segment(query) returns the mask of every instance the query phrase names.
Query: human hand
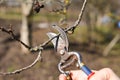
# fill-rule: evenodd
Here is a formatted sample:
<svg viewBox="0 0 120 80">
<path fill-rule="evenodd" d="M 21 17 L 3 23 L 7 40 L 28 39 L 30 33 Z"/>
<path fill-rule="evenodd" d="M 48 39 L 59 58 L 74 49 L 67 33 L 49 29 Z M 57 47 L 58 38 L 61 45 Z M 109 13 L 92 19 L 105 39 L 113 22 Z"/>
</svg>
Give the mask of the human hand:
<svg viewBox="0 0 120 80">
<path fill-rule="evenodd" d="M 105 68 L 103 69 L 102 69 L 98 71 L 93 70 L 93 72 L 94 72 L 96 73 L 92 76 L 91 76 L 89 80 L 120 80 L 120 78 L 109 68 Z M 73 80 L 87 80 L 88 77 L 83 71 L 79 70 L 73 70 L 75 71 L 70 71 L 72 79 Z M 59 80 L 66 80 L 66 76 L 62 74 L 59 76 Z"/>
</svg>

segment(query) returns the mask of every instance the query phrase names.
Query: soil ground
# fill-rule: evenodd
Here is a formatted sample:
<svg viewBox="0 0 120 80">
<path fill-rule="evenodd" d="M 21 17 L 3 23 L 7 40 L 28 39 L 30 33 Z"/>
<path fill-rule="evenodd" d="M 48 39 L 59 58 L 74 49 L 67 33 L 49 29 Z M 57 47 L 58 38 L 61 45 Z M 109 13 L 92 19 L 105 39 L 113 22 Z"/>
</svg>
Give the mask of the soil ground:
<svg viewBox="0 0 120 80">
<path fill-rule="evenodd" d="M 59 72 L 57 68 L 57 65 L 60 59 L 58 55 L 55 52 L 52 45 L 48 45 L 42 53 L 43 61 L 44 62 L 39 62 L 33 67 L 32 68 L 22 72 L 18 74 L 6 76 L 0 76 L 0 80 L 58 80 Z M 11 37 L 7 34 L 0 31 L 0 72 L 14 71 L 15 70 L 26 66 L 30 64 L 34 61 L 37 56 L 37 53 L 31 54 L 33 53 L 27 54 L 23 54 L 20 49 L 20 43 L 16 42 L 16 41 L 11 39 Z M 75 41 L 76 42 L 70 42 L 70 50 L 77 50 L 75 51 L 81 52 L 81 54 L 83 58 L 83 60 L 87 66 L 92 69 L 98 70 L 105 67 L 109 67 L 109 68 L 113 69 L 113 70 L 120 78 L 120 54 L 118 55 L 109 55 L 106 57 L 104 57 L 100 54 L 98 49 L 95 49 L 89 50 L 89 47 L 83 44 L 79 43 Z M 41 29 L 36 27 L 36 24 L 33 24 L 33 35 L 32 33 L 33 38 L 32 43 L 33 41 L 33 46 L 39 45 L 40 44 L 47 40 L 48 38 L 46 35 L 47 32 L 51 30 L 49 29 Z M 1 19 L 0 20 L 0 26 L 2 26 L 8 28 L 8 25 L 11 24 L 15 27 L 13 27 L 15 33 L 18 37 L 19 39 L 19 35 L 21 23 L 20 21 L 9 21 Z"/>
</svg>

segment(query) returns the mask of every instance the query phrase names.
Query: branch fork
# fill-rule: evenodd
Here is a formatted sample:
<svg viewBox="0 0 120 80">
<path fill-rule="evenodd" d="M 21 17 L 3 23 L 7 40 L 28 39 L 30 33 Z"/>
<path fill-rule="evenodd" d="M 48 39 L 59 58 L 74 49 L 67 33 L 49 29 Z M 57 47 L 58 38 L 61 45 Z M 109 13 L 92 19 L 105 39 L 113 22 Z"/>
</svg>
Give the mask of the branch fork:
<svg viewBox="0 0 120 80">
<path fill-rule="evenodd" d="M 12 72 L 0 72 L 0 75 L 10 75 L 17 74 L 21 72 L 31 68 L 38 62 L 42 59 L 41 54 L 42 54 L 42 50 L 44 50 L 44 47 L 50 43 L 53 39 L 60 35 L 61 34 L 59 34 L 51 39 L 50 39 L 46 41 L 42 44 L 38 46 L 34 47 L 29 46 L 25 44 L 25 43 L 20 40 L 16 38 L 12 28 L 12 25 L 8 26 L 11 28 L 7 29 L 3 28 L 5 27 L 0 27 L 0 29 L 1 31 L 6 33 L 10 35 L 11 35 L 11 37 L 15 40 L 19 42 L 23 45 L 29 50 L 31 51 L 29 52 L 38 52 L 38 55 L 34 61 L 34 62 L 27 66 L 20 69 L 18 69 Z M 80 24 L 83 14 L 84 11 L 87 3 L 87 0 L 84 0 L 84 2 L 82 6 L 82 10 L 81 8 L 78 18 L 73 25 L 63 30 L 67 33 L 69 33 L 69 31 L 73 31 L 70 33 L 74 33 L 75 28 L 78 27 L 79 23 Z"/>
</svg>

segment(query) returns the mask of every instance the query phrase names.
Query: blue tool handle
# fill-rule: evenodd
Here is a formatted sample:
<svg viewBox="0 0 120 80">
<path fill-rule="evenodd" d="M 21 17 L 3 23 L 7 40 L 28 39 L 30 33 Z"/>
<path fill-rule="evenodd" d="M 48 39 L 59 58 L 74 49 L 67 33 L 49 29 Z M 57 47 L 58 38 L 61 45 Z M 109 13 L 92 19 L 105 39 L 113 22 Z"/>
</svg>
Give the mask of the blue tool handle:
<svg viewBox="0 0 120 80">
<path fill-rule="evenodd" d="M 89 80 L 91 76 L 95 74 L 95 73 L 90 70 L 86 65 L 82 65 L 81 68 L 82 71 L 88 76 L 88 80 Z"/>
<path fill-rule="evenodd" d="M 81 68 L 82 72 L 83 71 L 89 76 L 92 72 L 86 65 L 83 65 Z"/>
</svg>

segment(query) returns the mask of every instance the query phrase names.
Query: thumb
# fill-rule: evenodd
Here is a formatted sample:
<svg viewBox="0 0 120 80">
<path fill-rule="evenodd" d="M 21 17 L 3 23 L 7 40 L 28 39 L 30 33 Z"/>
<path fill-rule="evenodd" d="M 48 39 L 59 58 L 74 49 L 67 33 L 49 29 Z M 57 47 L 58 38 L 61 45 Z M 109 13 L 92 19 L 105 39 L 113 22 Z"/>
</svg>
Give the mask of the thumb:
<svg viewBox="0 0 120 80">
<path fill-rule="evenodd" d="M 110 72 L 109 74 L 110 69 L 109 68 L 106 68 L 102 69 L 96 72 L 95 73 L 90 79 L 91 80 L 109 80 L 110 78 Z"/>
</svg>

